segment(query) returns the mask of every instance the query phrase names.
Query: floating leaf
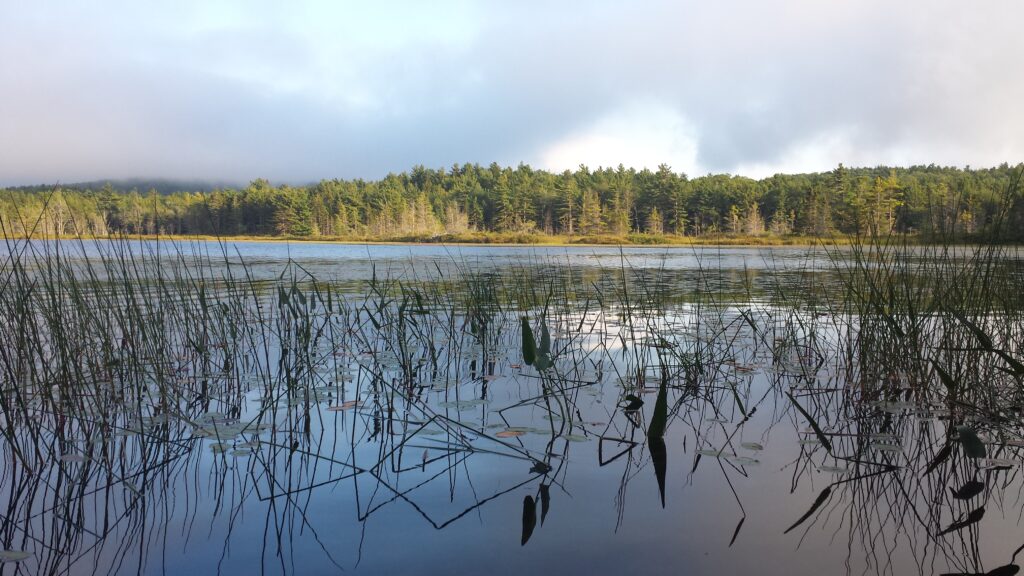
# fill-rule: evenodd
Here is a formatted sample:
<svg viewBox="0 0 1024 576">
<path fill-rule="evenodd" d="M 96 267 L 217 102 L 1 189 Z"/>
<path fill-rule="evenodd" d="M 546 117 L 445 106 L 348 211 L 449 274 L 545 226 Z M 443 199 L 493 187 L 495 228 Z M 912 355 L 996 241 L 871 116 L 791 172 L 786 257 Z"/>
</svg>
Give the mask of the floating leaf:
<svg viewBox="0 0 1024 576">
<path fill-rule="evenodd" d="M 1020 463 L 1019 461 L 1005 458 L 987 458 L 982 460 L 981 461 L 981 465 L 987 469 L 999 469 L 1003 470 L 1010 469 L 1017 467 Z"/>
<path fill-rule="evenodd" d="M 936 534 L 940 536 L 963 529 L 980 521 L 985 512 L 985 507 L 983 506 L 969 513 L 966 519 L 952 523 L 945 529 Z"/>
<path fill-rule="evenodd" d="M 943 462 L 948 459 L 952 452 L 953 444 L 948 442 L 936 455 L 929 464 L 923 473 L 924 475 L 928 475 L 933 471 Z"/>
<path fill-rule="evenodd" d="M 651 421 L 648 428 L 648 438 L 663 438 L 667 422 L 667 389 L 666 384 L 663 380 L 660 385 Z"/>
<path fill-rule="evenodd" d="M 827 486 L 817 497 L 811 508 L 783 533 L 788 533 L 799 526 L 814 514 L 829 498 L 831 491 L 831 486 Z"/>
<path fill-rule="evenodd" d="M 966 483 L 959 489 L 955 491 L 951 489 L 954 498 L 962 500 L 967 500 L 981 493 L 985 489 L 985 484 L 977 480 L 971 480 Z"/>
<path fill-rule="evenodd" d="M 818 470 L 822 472 L 838 474 L 845 474 L 849 472 L 848 468 L 842 466 L 832 465 L 823 465 L 818 467 Z"/>
<path fill-rule="evenodd" d="M 531 466 L 530 472 L 540 474 L 546 474 L 552 470 L 551 466 L 544 462 L 536 461 L 532 467 Z"/>
<path fill-rule="evenodd" d="M 734 544 L 742 526 L 743 526 L 746 516 L 742 516 L 735 529 L 729 544 L 729 548 Z"/>
<path fill-rule="evenodd" d="M 825 447 L 828 452 L 832 453 L 832 447 L 831 443 L 816 421 L 796 400 L 789 392 L 785 392 L 793 404 L 809 423 L 821 444 Z"/>
<path fill-rule="evenodd" d="M 970 427 L 966 426 L 958 426 L 957 429 L 959 435 L 959 439 L 963 446 L 968 457 L 973 458 L 985 458 L 987 454 L 984 444 Z"/>
<path fill-rule="evenodd" d="M 536 358 L 537 347 L 532 330 L 527 316 L 521 317 L 522 331 L 522 353 L 525 364 L 532 366 Z"/>
<path fill-rule="evenodd" d="M 15 563 L 23 561 L 31 557 L 31 553 L 25 551 L 13 550 L 0 550 L 0 562 L 5 563 Z"/>
<path fill-rule="evenodd" d="M 535 528 L 537 519 L 536 512 L 536 504 L 532 496 L 527 495 L 524 500 L 522 519 L 522 531 L 521 546 L 524 546 L 530 538 Z"/>
<path fill-rule="evenodd" d="M 644 404 L 643 400 L 634 394 L 626 395 L 624 399 L 627 403 L 623 408 L 626 411 L 636 411 L 640 409 Z"/>
<path fill-rule="evenodd" d="M 539 488 L 539 492 L 541 507 L 541 524 L 543 525 L 544 521 L 549 510 L 550 500 L 550 494 L 549 485 L 545 484 L 541 484 Z"/>
<path fill-rule="evenodd" d="M 901 445 L 897 444 L 893 444 L 880 442 L 870 444 L 870 449 L 875 451 L 891 453 L 902 453 L 904 449 Z"/>
<path fill-rule="evenodd" d="M 345 402 L 340 405 L 331 406 L 326 409 L 329 411 L 344 411 L 349 410 L 355 408 L 359 406 L 359 402 L 354 400 Z"/>
<path fill-rule="evenodd" d="M 495 434 L 496 437 L 501 438 L 507 438 L 521 436 L 527 432 L 520 430 L 516 430 L 508 429 L 502 431 Z"/>
<path fill-rule="evenodd" d="M 549 331 L 545 321 L 542 318 L 541 325 L 541 338 L 539 348 L 540 355 L 550 355 L 551 349 L 551 339 Z"/>
<path fill-rule="evenodd" d="M 754 451 L 760 451 L 764 449 L 763 445 L 755 442 L 744 442 L 740 444 L 743 448 Z"/>
<path fill-rule="evenodd" d="M 665 488 L 667 468 L 667 448 L 664 440 L 660 437 L 648 437 L 648 445 L 658 485 L 661 502 L 663 509 L 665 506 Z"/>
</svg>

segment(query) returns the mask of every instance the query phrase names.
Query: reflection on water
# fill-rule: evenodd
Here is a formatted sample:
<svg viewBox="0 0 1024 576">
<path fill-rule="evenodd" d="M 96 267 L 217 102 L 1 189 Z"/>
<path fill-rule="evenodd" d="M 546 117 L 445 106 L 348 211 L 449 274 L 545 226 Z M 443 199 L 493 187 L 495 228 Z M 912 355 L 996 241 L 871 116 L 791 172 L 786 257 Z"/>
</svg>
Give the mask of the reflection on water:
<svg viewBox="0 0 1024 576">
<path fill-rule="evenodd" d="M 822 255 L 754 253 L 680 266 L 610 250 L 596 266 L 580 255 L 540 256 L 503 248 L 488 265 L 457 259 L 396 262 L 383 255 L 312 276 L 303 261 L 266 260 L 261 274 L 180 253 L 166 260 L 74 254 L 66 268 L 36 259 L 22 271 L 8 258 L 2 307 L 3 431 L 1 493 L 8 503 L 0 533 L 0 571 L 25 574 L 330 573 L 662 573 L 855 574 L 1014 573 L 1024 535 L 1020 528 L 1021 378 L 1017 314 L 961 316 L 862 310 L 840 304 L 854 285 Z M 755 259 L 787 265 L 742 266 Z M 136 272 L 125 272 L 124 262 L 141 262 Z"/>
</svg>

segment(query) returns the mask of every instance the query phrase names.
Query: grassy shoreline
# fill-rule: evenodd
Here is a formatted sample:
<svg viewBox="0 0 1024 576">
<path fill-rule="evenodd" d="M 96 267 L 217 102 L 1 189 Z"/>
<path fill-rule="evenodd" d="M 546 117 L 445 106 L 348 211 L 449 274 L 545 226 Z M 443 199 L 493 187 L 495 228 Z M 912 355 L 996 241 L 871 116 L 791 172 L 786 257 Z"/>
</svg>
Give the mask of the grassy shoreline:
<svg viewBox="0 0 1024 576">
<path fill-rule="evenodd" d="M 800 236 L 736 236 L 726 235 L 690 237 L 663 235 L 632 234 L 627 236 L 599 235 L 591 236 L 578 236 L 502 233 L 467 233 L 430 236 L 407 236 L 383 238 L 359 237 L 260 236 L 256 235 L 220 236 L 208 235 L 140 234 L 85 237 L 72 235 L 43 237 L 35 236 L 35 240 L 76 240 L 80 238 L 106 240 L 128 239 L 133 240 L 158 240 L 171 241 L 296 243 L 358 245 L 458 245 L 507 247 L 511 246 L 584 247 L 606 246 L 651 247 L 731 246 L 739 247 L 802 246 L 813 246 L 825 243 L 831 245 L 849 245 L 857 242 L 856 237 L 841 235 L 826 237 Z M 913 243 L 929 244 L 925 240 L 911 239 Z M 22 241 L 27 236 L 17 236 Z"/>
</svg>

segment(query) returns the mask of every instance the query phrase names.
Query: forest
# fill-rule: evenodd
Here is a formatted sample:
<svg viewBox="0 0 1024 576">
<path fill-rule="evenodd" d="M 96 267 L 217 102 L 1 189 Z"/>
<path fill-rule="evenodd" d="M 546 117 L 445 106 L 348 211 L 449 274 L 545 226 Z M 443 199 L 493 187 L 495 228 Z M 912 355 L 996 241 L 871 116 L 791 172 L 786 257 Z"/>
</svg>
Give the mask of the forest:
<svg viewBox="0 0 1024 576">
<path fill-rule="evenodd" d="M 436 169 L 421 166 L 377 180 L 335 179 L 302 186 L 279 185 L 258 178 L 245 187 L 192 190 L 163 187 L 127 188 L 110 182 L 60 186 L 40 185 L 0 190 L 0 224 L 6 237 L 99 235 L 183 235 L 312 238 L 363 240 L 441 240 L 533 242 L 556 235 L 575 241 L 655 242 L 659 239 L 714 237 L 763 238 L 857 236 L 900 233 L 926 240 L 966 239 L 997 232 L 1004 241 L 1024 241 L 1024 200 L 1017 183 L 1024 165 L 977 169 L 934 166 L 850 168 L 841 165 L 829 172 L 772 176 L 758 180 L 724 173 L 690 178 L 663 164 L 656 169 L 586 168 L 555 173 L 520 164 L 516 167 L 468 164 Z"/>
</svg>

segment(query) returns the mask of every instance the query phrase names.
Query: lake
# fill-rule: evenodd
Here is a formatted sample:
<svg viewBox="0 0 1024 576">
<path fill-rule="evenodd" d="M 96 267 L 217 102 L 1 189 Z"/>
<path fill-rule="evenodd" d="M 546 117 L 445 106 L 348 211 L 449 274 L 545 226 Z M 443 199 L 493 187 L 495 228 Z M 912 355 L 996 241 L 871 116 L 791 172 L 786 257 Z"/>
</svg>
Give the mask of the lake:
<svg viewBox="0 0 1024 576">
<path fill-rule="evenodd" d="M 0 367 L 3 371 L 0 495 L 9 502 L 0 531 L 0 574 L 527 574 L 864 574 L 1013 573 L 1023 543 L 1020 467 L 1024 448 L 1021 262 L 1015 249 L 977 247 L 946 250 L 902 246 L 730 248 L 501 247 L 105 241 L 9 243 L 0 253 Z"/>
</svg>

